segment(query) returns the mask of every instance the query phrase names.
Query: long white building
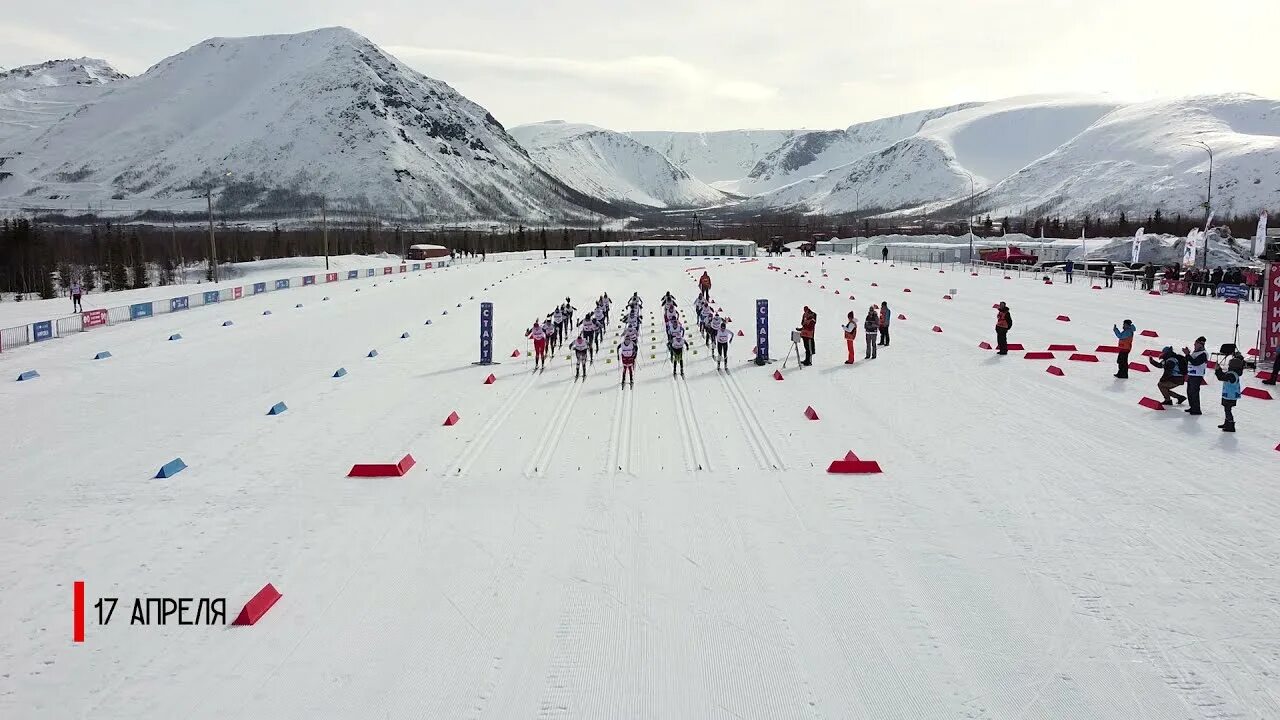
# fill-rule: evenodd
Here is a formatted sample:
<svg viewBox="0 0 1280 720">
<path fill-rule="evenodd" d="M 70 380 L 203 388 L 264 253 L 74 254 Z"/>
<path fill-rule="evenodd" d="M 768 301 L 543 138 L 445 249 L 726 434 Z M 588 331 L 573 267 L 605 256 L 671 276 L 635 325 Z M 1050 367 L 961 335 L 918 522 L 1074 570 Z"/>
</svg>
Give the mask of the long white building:
<svg viewBox="0 0 1280 720">
<path fill-rule="evenodd" d="M 681 240 L 645 240 L 626 242 L 602 242 L 578 244 L 575 248 L 575 256 L 582 257 L 751 257 L 757 256 L 757 245 L 751 241 L 728 239 L 703 241 Z"/>
</svg>

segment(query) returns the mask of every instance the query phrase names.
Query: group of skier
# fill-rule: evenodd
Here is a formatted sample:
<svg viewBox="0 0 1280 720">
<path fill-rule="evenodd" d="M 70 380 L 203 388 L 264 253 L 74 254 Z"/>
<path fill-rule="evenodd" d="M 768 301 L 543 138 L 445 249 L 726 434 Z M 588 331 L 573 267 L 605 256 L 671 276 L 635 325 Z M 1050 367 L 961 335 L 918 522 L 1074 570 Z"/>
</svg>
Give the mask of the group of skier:
<svg viewBox="0 0 1280 720">
<path fill-rule="evenodd" d="M 694 302 L 694 309 L 698 319 L 699 330 L 703 337 L 705 345 L 711 349 L 712 356 L 715 360 L 717 369 L 728 370 L 728 349 L 735 336 L 729 326 L 728 320 L 719 313 L 713 306 L 710 296 L 701 292 Z M 681 374 L 683 374 L 683 364 L 681 359 Z M 674 307 L 674 298 L 670 301 Z M 706 286 L 709 287 L 709 279 Z M 682 335 L 684 330 L 680 329 Z"/>
<path fill-rule="evenodd" d="M 578 323 L 579 331 L 575 340 L 569 341 L 574 329 L 573 316 L 576 309 L 568 297 L 542 320 L 535 319 L 533 325 L 524 333 L 532 342 L 536 369 L 545 370 L 546 359 L 559 346 L 566 342 L 576 349 L 579 339 L 583 339 L 597 349 L 608 315 L 609 299 L 606 293 L 599 298 L 593 311 L 585 315 Z"/>
</svg>

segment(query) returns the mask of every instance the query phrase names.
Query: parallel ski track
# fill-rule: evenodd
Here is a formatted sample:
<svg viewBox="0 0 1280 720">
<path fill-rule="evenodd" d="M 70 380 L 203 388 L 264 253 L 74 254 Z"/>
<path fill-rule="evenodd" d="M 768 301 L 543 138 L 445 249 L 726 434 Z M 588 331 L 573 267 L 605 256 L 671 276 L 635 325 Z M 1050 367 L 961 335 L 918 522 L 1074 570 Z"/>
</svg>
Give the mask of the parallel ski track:
<svg viewBox="0 0 1280 720">
<path fill-rule="evenodd" d="M 534 369 L 528 373 L 528 377 L 513 394 L 484 425 L 476 436 L 466 448 L 454 464 L 456 475 L 465 475 L 482 455 L 501 427 L 536 383 L 540 372 Z"/>
<path fill-rule="evenodd" d="M 545 477 L 548 466 L 550 464 L 577 401 L 586 383 L 585 379 L 574 381 L 572 386 L 567 390 L 525 470 L 527 476 Z"/>
<path fill-rule="evenodd" d="M 748 438 L 748 442 L 760 468 L 764 470 L 780 470 L 786 467 L 769 441 L 766 433 L 728 370 L 717 370 L 721 383 L 730 402 L 730 406 Z"/>
<path fill-rule="evenodd" d="M 620 387 L 618 399 L 615 408 L 613 427 L 609 443 L 608 464 L 608 470 L 610 474 L 631 472 L 632 440 L 632 429 L 634 414 L 634 390 L 628 387 Z"/>
<path fill-rule="evenodd" d="M 692 471 L 708 471 L 712 469 L 710 465 L 704 440 L 701 434 L 693 409 L 693 404 L 685 379 L 681 377 L 672 383 L 674 396 L 676 401 L 677 413 L 681 428 L 681 434 L 686 456 L 687 468 Z"/>
</svg>

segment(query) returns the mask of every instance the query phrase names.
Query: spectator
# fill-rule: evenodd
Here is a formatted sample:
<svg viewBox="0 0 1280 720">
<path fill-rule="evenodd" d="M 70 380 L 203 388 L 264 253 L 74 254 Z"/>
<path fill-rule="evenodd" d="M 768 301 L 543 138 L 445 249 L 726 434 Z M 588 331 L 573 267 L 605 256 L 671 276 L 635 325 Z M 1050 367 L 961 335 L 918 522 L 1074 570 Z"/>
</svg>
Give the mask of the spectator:
<svg viewBox="0 0 1280 720">
<path fill-rule="evenodd" d="M 997 337 L 997 355 L 1008 355 L 1007 333 L 1012 327 L 1011 312 L 1005 302 L 1001 301 L 998 306 L 995 329 Z"/>
<path fill-rule="evenodd" d="M 1161 353 L 1159 363 L 1154 359 L 1148 360 L 1152 366 L 1162 370 L 1162 374 L 1157 386 L 1163 397 L 1163 404 L 1167 406 L 1175 404 L 1173 398 L 1177 398 L 1179 404 L 1187 401 L 1187 397 L 1174 392 L 1174 388 L 1183 384 L 1185 377 L 1183 366 L 1184 359 L 1174 353 L 1172 346 L 1166 346 Z"/>
<path fill-rule="evenodd" d="M 1241 395 L 1242 385 L 1241 380 L 1244 369 L 1244 358 L 1237 350 L 1228 362 L 1228 366 L 1226 371 L 1220 366 L 1215 370 L 1216 377 L 1222 384 L 1222 398 L 1221 402 L 1224 409 L 1224 424 L 1217 426 L 1225 432 L 1235 432 L 1233 409 Z"/>
<path fill-rule="evenodd" d="M 805 357 L 801 364 L 805 366 L 812 366 L 812 357 L 816 352 L 815 340 L 816 322 L 817 317 L 815 312 L 811 310 L 808 306 L 805 305 L 802 316 L 802 323 L 799 329 L 801 333 L 803 341 L 805 353 Z"/>
<path fill-rule="evenodd" d="M 1118 369 L 1115 378 L 1126 379 L 1128 375 L 1129 354 L 1132 348 L 1136 328 L 1131 320 L 1127 319 L 1123 321 L 1123 328 L 1118 328 L 1113 324 L 1113 332 L 1117 340 L 1117 346 L 1121 350 L 1117 355 Z"/>
<path fill-rule="evenodd" d="M 1183 349 L 1183 363 L 1187 370 L 1186 377 L 1189 406 L 1185 411 L 1192 415 L 1201 415 L 1200 398 L 1200 388 L 1204 381 L 1208 360 L 1208 354 L 1205 348 L 1206 339 L 1202 336 L 1195 339 L 1194 350 Z"/>
<path fill-rule="evenodd" d="M 1108 260 L 1104 269 L 1105 287 L 1108 288 L 1113 288 L 1113 280 L 1115 269 L 1114 263 L 1110 260 Z"/>
<path fill-rule="evenodd" d="M 885 300 L 881 305 L 879 313 L 879 345 L 888 347 L 890 343 L 890 336 L 889 332 L 890 322 L 890 308 Z"/>
<path fill-rule="evenodd" d="M 1074 261 L 1068 258 L 1064 268 L 1066 283 L 1071 284 L 1073 283 Z"/>
</svg>

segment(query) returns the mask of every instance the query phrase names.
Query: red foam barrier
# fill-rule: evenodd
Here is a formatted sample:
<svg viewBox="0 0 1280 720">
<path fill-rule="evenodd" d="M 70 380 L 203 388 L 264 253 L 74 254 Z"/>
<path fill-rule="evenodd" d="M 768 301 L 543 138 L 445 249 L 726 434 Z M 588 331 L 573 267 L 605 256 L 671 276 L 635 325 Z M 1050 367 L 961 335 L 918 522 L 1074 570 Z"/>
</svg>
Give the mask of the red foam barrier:
<svg viewBox="0 0 1280 720">
<path fill-rule="evenodd" d="M 1159 401 L 1145 396 L 1137 403 L 1141 406 L 1154 410 L 1163 411 L 1166 407 Z"/>
<path fill-rule="evenodd" d="M 910 293 L 912 289 L 908 288 L 904 288 L 903 291 L 905 293 Z"/>
<path fill-rule="evenodd" d="M 1050 344 L 1047 349 L 1050 351 L 1076 352 L 1078 348 L 1073 344 Z"/>
<path fill-rule="evenodd" d="M 231 624 L 235 626 L 253 626 L 282 596 L 269 582 L 251 598 L 243 607 L 235 619 Z"/>
<path fill-rule="evenodd" d="M 940 326 L 936 325 L 932 327 L 932 332 L 938 333 L 942 333 L 944 331 L 943 330 Z"/>
<path fill-rule="evenodd" d="M 1048 278 L 1043 279 L 1043 284 L 1048 285 L 1052 285 L 1053 281 Z"/>
<path fill-rule="evenodd" d="M 1258 348 L 1251 348 L 1246 353 L 1248 356 L 1255 357 L 1259 356 L 1260 353 Z"/>
<path fill-rule="evenodd" d="M 456 424 L 460 421 L 460 417 L 456 412 L 451 412 L 449 416 L 445 420 L 443 424 L 445 426 L 452 426 Z"/>
<path fill-rule="evenodd" d="M 820 290 L 826 290 L 825 285 L 820 285 Z"/>
<path fill-rule="evenodd" d="M 1024 344 L 1019 343 L 1010 343 L 1006 345 L 1009 351 L 1021 351 L 1025 350 Z"/>
<path fill-rule="evenodd" d="M 1109 345 L 1100 345 L 1095 348 L 1095 352 L 1102 353 L 1110 353 L 1117 354 L 1121 352 L 1121 348 L 1117 346 Z"/>
<path fill-rule="evenodd" d="M 511 357 L 513 358 L 520 357 L 521 353 L 518 349 L 516 349 L 512 351 Z"/>
<path fill-rule="evenodd" d="M 1046 372 L 1052 375 L 1059 376 L 1064 376 L 1064 371 L 1060 368 L 1056 366 L 1051 365 L 1046 368 Z"/>
<path fill-rule="evenodd" d="M 1161 357 L 1161 351 L 1153 349 L 1147 349 L 1141 352 L 1141 356 L 1146 357 L 1150 357 L 1157 358 Z"/>
<path fill-rule="evenodd" d="M 939 275 L 940 274 L 945 274 L 945 271 L 940 269 L 940 270 L 937 271 Z"/>
<path fill-rule="evenodd" d="M 402 477 L 417 463 L 410 454 L 406 454 L 398 463 L 392 464 L 387 463 L 375 464 L 357 464 L 353 466 L 347 477 Z"/>
<path fill-rule="evenodd" d="M 1267 381 L 1271 380 L 1273 376 L 1272 372 L 1261 371 L 1256 374 L 1256 378 L 1260 380 Z"/>
<path fill-rule="evenodd" d="M 979 274 L 975 272 L 971 272 L 970 275 L 974 277 L 977 277 Z"/>
<path fill-rule="evenodd" d="M 1070 322 L 1071 320 L 1069 316 L 1065 315 L 1058 315 L 1056 319 L 1059 321 L 1066 322 Z"/>
<path fill-rule="evenodd" d="M 1155 290 L 1152 290 L 1148 291 L 1149 296 L 1150 295 L 1157 296 L 1161 295 L 1160 291 Z"/>
<path fill-rule="evenodd" d="M 979 343 L 979 348 L 985 350 L 992 350 L 993 346 L 988 342 L 984 341 Z"/>
<path fill-rule="evenodd" d="M 903 321 L 904 321 L 908 319 L 906 315 L 904 314 L 899 314 L 897 319 Z"/>
<path fill-rule="evenodd" d="M 878 284 L 874 282 L 872 284 L 871 282 L 871 287 L 878 287 Z"/>
<path fill-rule="evenodd" d="M 1075 353 L 1070 356 L 1068 360 L 1082 362 L 1092 362 L 1094 363 L 1099 362 L 1099 358 L 1095 355 L 1091 354 L 1087 354 Z"/>
<path fill-rule="evenodd" d="M 1003 279 L 1006 280 L 1010 280 L 1013 279 L 1009 276 L 1004 276 Z"/>
<path fill-rule="evenodd" d="M 1159 337 L 1157 332 L 1153 330 L 1149 329 L 1143 329 L 1139 334 L 1145 337 L 1153 337 L 1151 338 Z"/>
<path fill-rule="evenodd" d="M 876 474 L 883 473 L 877 461 L 851 460 L 836 460 L 831 462 L 827 470 L 828 473 L 837 474 Z"/>
<path fill-rule="evenodd" d="M 484 380 L 483 384 L 488 385 L 494 384 L 496 381 L 496 375 L 490 374 Z"/>
<path fill-rule="evenodd" d="M 1249 387 L 1244 387 L 1241 392 L 1243 396 L 1245 396 L 1257 399 L 1271 400 L 1273 398 L 1269 391 L 1257 388 Z"/>
<path fill-rule="evenodd" d="M 804 412 L 805 417 L 811 420 L 818 420 L 819 417 L 815 410 L 810 406 L 807 406 Z"/>
<path fill-rule="evenodd" d="M 1033 351 L 1031 352 L 1026 352 L 1023 357 L 1029 360 L 1043 360 L 1054 359 L 1055 357 L 1052 352 L 1042 351 Z"/>
<path fill-rule="evenodd" d="M 1091 289 L 1094 290 L 1099 290 L 1103 289 L 1101 286 L 1093 285 Z"/>
<path fill-rule="evenodd" d="M 744 336 L 744 334 L 742 330 L 740 330 L 737 332 L 737 336 Z"/>
<path fill-rule="evenodd" d="M 1127 365 L 1129 369 L 1134 371 L 1146 373 L 1150 372 L 1150 368 L 1146 363 L 1131 362 Z"/>
<path fill-rule="evenodd" d="M 951 295 L 947 294 L 945 295 L 944 295 L 942 299 L 947 300 L 951 300 L 953 299 Z"/>
<path fill-rule="evenodd" d="M 775 370 L 772 377 L 777 381 L 781 381 L 785 378 L 779 370 Z"/>
</svg>

